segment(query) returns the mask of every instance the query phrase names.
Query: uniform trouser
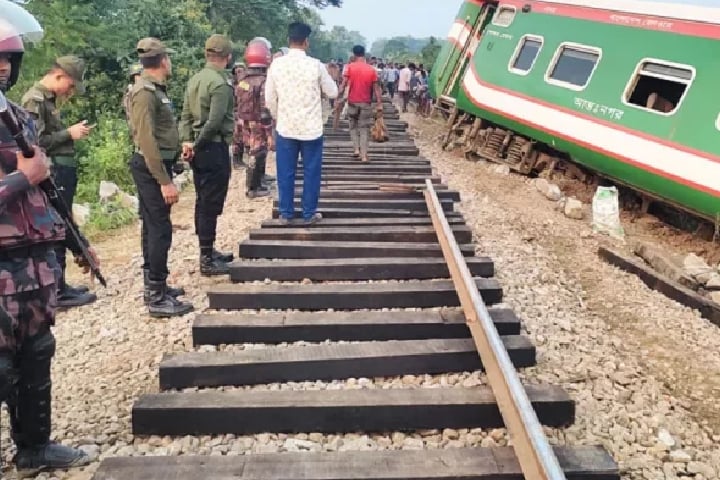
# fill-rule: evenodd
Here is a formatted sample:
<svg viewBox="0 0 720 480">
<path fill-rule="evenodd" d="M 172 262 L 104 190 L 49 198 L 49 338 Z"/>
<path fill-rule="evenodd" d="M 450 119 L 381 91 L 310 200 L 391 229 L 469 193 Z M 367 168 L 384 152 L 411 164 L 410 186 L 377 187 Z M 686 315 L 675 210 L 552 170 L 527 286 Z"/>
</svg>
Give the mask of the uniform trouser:
<svg viewBox="0 0 720 480">
<path fill-rule="evenodd" d="M 348 105 L 348 114 L 350 130 L 350 135 L 355 149 L 359 151 L 362 156 L 366 156 L 369 148 L 369 141 L 370 129 L 374 121 L 373 109 L 371 104 L 367 103 L 354 103 Z"/>
<path fill-rule="evenodd" d="M 130 163 L 130 168 L 136 187 L 138 195 L 140 215 L 142 222 L 141 244 L 144 261 L 143 268 L 148 270 L 150 279 L 154 281 L 165 281 L 169 273 L 167 265 L 168 254 L 172 241 L 172 226 L 170 216 L 171 209 L 165 202 L 160 185 L 151 174 L 142 155 L 135 153 Z"/>
<path fill-rule="evenodd" d="M 53 176 L 61 197 L 72 213 L 72 207 L 78 183 L 77 168 L 56 164 L 52 166 Z M 55 250 L 58 262 L 62 271 L 62 276 L 60 280 L 59 288 L 62 290 L 65 285 L 66 255 L 66 247 L 60 244 Z"/>
<path fill-rule="evenodd" d="M 248 192 L 252 191 L 256 191 L 262 187 L 262 180 L 265 173 L 267 156 L 265 151 L 249 157 L 246 173 L 246 188 Z"/>
<path fill-rule="evenodd" d="M 228 190 L 231 170 L 228 145 L 223 142 L 208 142 L 201 148 L 195 151 L 195 155 L 192 162 L 193 176 L 196 193 L 195 216 L 195 231 L 198 236 L 201 248 L 213 246 L 216 237 L 217 219 L 222 213 Z"/>
<path fill-rule="evenodd" d="M 49 442 L 51 429 L 51 362 L 55 352 L 55 339 L 50 329 L 54 322 L 57 299 L 57 285 L 51 284 L 37 289 L 13 294 L 0 296 L 0 402 L 5 401 L 9 409 L 12 431 L 12 437 L 18 449 L 41 447 Z"/>
<path fill-rule="evenodd" d="M 294 215 L 295 178 L 299 154 L 303 158 L 303 186 L 302 201 L 303 219 L 310 220 L 317 212 L 321 183 L 323 136 L 313 140 L 306 141 L 283 137 L 278 133 L 276 147 L 277 181 L 279 197 L 279 207 L 281 218 L 292 219 Z"/>
<path fill-rule="evenodd" d="M 142 264 L 143 273 L 149 271 L 149 267 L 148 244 L 148 229 L 144 228 L 141 228 L 141 245 L 143 256 L 143 266 Z M 164 160 L 165 169 L 171 179 L 174 177 L 173 167 L 176 161 L 173 160 Z M 142 219 L 142 214 L 140 204 L 138 207 L 138 214 Z"/>
</svg>

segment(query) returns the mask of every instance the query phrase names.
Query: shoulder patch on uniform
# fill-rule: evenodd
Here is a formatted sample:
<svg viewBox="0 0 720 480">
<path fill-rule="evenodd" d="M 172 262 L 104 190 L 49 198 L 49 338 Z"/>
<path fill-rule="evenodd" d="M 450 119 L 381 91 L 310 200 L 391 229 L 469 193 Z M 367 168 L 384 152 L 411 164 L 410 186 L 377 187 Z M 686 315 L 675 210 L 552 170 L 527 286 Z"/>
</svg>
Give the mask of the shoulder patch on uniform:
<svg viewBox="0 0 720 480">
<path fill-rule="evenodd" d="M 237 86 L 241 89 L 247 91 L 250 89 L 250 84 L 247 82 L 243 80 L 244 81 L 239 82 Z"/>
<path fill-rule="evenodd" d="M 35 114 L 39 114 L 40 106 L 44 101 L 44 97 L 42 93 L 34 89 L 30 89 L 23 97 L 21 103 L 24 108 L 31 113 Z"/>
</svg>

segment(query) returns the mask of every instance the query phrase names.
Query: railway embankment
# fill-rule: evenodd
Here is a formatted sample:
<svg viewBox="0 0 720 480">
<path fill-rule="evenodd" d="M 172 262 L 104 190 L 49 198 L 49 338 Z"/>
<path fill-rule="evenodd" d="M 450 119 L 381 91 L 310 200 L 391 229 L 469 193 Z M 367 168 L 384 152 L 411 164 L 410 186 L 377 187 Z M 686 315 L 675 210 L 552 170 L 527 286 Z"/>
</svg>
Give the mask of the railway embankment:
<svg viewBox="0 0 720 480">
<path fill-rule="evenodd" d="M 592 231 L 588 204 L 583 219 L 573 219 L 557 208 L 557 199 L 544 194 L 529 178 L 509 173 L 495 164 L 465 161 L 460 150 L 445 152 L 440 147 L 445 125 L 408 115 L 422 155 L 432 159 L 435 167 L 451 188 L 462 192 L 461 208 L 477 236 L 481 250 L 496 261 L 499 280 L 506 288 L 508 302 L 526 321 L 526 327 L 541 360 L 536 367 L 521 372 L 541 379 L 556 381 L 577 396 L 579 421 L 569 428 L 555 432 L 557 441 L 601 441 L 619 463 L 625 478 L 642 479 L 684 478 L 719 478 L 720 469 L 720 329 L 695 311 L 646 286 L 636 275 L 626 273 L 598 258 L 598 248 L 603 245 L 629 249 L 638 242 L 655 245 L 664 256 L 679 257 L 681 266 L 690 253 L 716 261 L 714 244 L 677 231 L 650 216 L 638 217 L 624 212 L 621 217 L 625 234 L 625 246 Z"/>
</svg>

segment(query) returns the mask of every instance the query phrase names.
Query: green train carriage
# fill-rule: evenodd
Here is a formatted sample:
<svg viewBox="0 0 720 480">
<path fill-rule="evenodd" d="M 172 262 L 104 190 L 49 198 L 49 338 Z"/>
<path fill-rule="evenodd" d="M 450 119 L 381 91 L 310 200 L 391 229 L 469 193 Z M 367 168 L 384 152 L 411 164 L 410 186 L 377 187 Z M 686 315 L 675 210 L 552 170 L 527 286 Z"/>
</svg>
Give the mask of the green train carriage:
<svg viewBox="0 0 720 480">
<path fill-rule="evenodd" d="M 489 160 L 504 163 L 524 174 L 567 159 L 643 193 L 645 198 L 658 199 L 716 223 L 720 214 L 720 105 L 713 101 L 720 76 L 720 8 L 636 0 L 504 1 L 500 2 L 464 1 L 428 82 L 434 99 L 476 119 L 466 136 L 467 150 Z"/>
</svg>

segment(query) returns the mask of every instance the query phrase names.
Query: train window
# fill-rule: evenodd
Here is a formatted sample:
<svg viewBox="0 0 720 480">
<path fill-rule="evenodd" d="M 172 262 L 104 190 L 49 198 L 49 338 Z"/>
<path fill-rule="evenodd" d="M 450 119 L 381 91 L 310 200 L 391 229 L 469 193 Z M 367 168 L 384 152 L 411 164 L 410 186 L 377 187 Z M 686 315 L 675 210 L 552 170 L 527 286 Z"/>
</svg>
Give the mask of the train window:
<svg viewBox="0 0 720 480">
<path fill-rule="evenodd" d="M 508 27 L 513 21 L 515 17 L 516 11 L 515 6 L 500 6 L 497 12 L 493 17 L 492 24 L 497 26 L 504 27 Z"/>
<path fill-rule="evenodd" d="M 644 59 L 637 66 L 623 94 L 623 103 L 663 115 L 672 115 L 677 109 L 689 86 L 694 78 L 695 72 L 694 67 L 676 64 L 652 59 Z"/>
<path fill-rule="evenodd" d="M 553 60 L 550 64 L 545 80 L 549 83 L 575 90 L 583 90 L 589 82 L 601 56 L 601 50 L 594 47 L 565 43 L 560 46 L 557 51 Z"/>
<path fill-rule="evenodd" d="M 543 44 L 543 38 L 541 37 L 530 35 L 526 35 L 521 38 L 515 53 L 511 59 L 509 69 L 516 74 L 525 75 L 532 69 Z"/>
</svg>

